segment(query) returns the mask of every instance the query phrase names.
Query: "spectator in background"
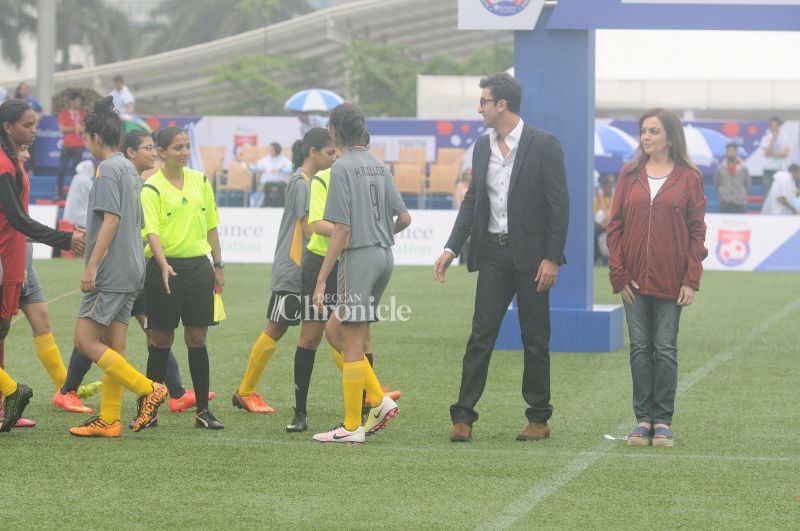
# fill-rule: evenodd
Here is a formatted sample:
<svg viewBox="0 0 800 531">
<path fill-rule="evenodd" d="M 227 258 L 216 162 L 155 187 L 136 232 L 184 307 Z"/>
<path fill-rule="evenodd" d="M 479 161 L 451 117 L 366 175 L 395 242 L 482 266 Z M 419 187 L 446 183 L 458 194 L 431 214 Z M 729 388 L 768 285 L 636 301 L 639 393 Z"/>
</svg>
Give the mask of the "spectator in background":
<svg viewBox="0 0 800 531">
<path fill-rule="evenodd" d="M 319 127 L 326 128 L 326 119 L 322 116 L 305 112 L 299 112 L 297 116 L 300 123 L 300 138 L 304 138 L 306 133 L 315 127 Z"/>
<path fill-rule="evenodd" d="M 770 189 L 764 201 L 762 210 L 762 214 L 767 215 L 795 215 L 800 214 L 800 211 L 795 204 L 798 193 L 798 187 L 800 184 L 800 165 L 796 164 L 791 164 L 788 171 L 779 171 L 774 174 L 774 178 L 773 185 Z"/>
<path fill-rule="evenodd" d="M 713 176 L 713 182 L 720 201 L 720 213 L 746 213 L 747 207 L 747 195 L 751 185 L 751 178 L 746 165 L 738 156 L 738 143 L 731 142 L 726 145 L 726 159 L 718 165 Z"/>
<path fill-rule="evenodd" d="M 120 114 L 125 113 L 134 113 L 134 107 L 135 99 L 129 88 L 125 84 L 122 76 L 118 75 L 113 78 L 113 85 L 114 87 L 109 94 L 112 96 L 115 110 Z"/>
<path fill-rule="evenodd" d="M 595 229 L 594 248 L 594 257 L 596 265 L 603 265 L 607 264 L 608 254 L 608 248 L 606 242 L 606 233 L 609 220 L 614 192 L 615 178 L 613 174 L 605 174 L 600 178 L 599 187 L 595 190 L 594 203 L 594 225 Z"/>
<path fill-rule="evenodd" d="M 68 96 L 68 106 L 58 113 L 58 124 L 63 137 L 56 188 L 56 199 L 64 199 L 64 179 L 66 175 L 74 173 L 77 165 L 81 162 L 85 145 L 83 135 L 86 112 L 81 109 L 82 97 L 78 91 L 71 91 Z"/>
<path fill-rule="evenodd" d="M 33 109 L 37 117 L 37 123 L 41 116 L 43 109 L 41 104 L 34 96 L 30 95 L 30 89 L 26 82 L 21 82 L 17 87 L 15 94 L 15 99 L 20 99 L 28 103 Z"/>
<path fill-rule="evenodd" d="M 2 86 L 0 86 L 0 103 L 1 103 L 6 100 L 8 96 L 8 92 L 6 88 Z"/>
<path fill-rule="evenodd" d="M 774 174 L 778 171 L 786 169 L 786 163 L 790 150 L 790 143 L 787 137 L 780 132 L 782 121 L 779 117 L 775 116 L 770 119 L 770 128 L 761 140 L 760 145 L 765 157 L 763 176 L 764 197 L 766 198 L 770 189 L 773 179 Z"/>
<path fill-rule="evenodd" d="M 21 82 L 17 87 L 15 93 L 15 98 L 25 101 L 33 110 L 36 116 L 36 121 L 37 127 L 42 115 L 43 109 L 41 104 L 35 97 L 30 94 L 29 86 L 25 82 Z M 28 148 L 30 156 L 22 166 L 29 175 L 30 176 L 32 174 L 35 163 L 35 140 Z"/>
<path fill-rule="evenodd" d="M 85 227 L 86 225 L 87 209 L 90 191 L 94 181 L 95 173 L 95 167 L 92 160 L 86 160 L 79 163 L 75 169 L 75 173 L 68 191 L 64 208 L 63 219 L 75 225 Z"/>
<path fill-rule="evenodd" d="M 284 206 L 285 189 L 293 168 L 291 160 L 282 154 L 282 148 L 280 144 L 273 141 L 270 145 L 272 153 L 262 158 L 254 165 L 249 166 L 249 170 L 260 174 L 260 182 L 263 188 L 264 198 L 261 206 L 265 207 L 269 206 L 280 207 Z"/>
</svg>

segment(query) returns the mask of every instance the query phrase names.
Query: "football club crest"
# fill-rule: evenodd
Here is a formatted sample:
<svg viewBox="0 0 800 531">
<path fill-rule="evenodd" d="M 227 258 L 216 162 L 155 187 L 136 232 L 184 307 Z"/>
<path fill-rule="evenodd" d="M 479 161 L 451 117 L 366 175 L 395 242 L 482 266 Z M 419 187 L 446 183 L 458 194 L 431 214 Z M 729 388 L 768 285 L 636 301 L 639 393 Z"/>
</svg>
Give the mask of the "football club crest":
<svg viewBox="0 0 800 531">
<path fill-rule="evenodd" d="M 729 267 L 736 267 L 741 265 L 746 261 L 750 254 L 750 243 L 751 231 L 747 229 L 736 230 L 720 228 L 718 234 L 718 244 L 716 250 L 716 254 L 720 263 Z"/>
<path fill-rule="evenodd" d="M 500 16 L 512 16 L 517 14 L 527 7 L 531 0 L 481 0 L 482 5 L 489 11 L 494 14 Z"/>
</svg>

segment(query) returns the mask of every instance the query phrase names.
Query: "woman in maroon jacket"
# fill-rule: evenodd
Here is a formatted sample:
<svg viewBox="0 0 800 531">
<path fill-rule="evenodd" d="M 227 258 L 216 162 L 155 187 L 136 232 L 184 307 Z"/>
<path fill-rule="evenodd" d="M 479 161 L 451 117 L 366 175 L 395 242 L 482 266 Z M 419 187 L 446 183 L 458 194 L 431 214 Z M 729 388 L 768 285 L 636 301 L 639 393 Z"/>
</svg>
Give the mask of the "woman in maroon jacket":
<svg viewBox="0 0 800 531">
<path fill-rule="evenodd" d="M 633 408 L 638 424 L 629 435 L 629 445 L 673 446 L 672 420 L 677 383 L 677 339 L 681 309 L 691 304 L 699 287 L 703 260 L 708 253 L 704 245 L 706 229 L 704 219 L 706 204 L 701 174 L 688 157 L 684 132 L 678 117 L 671 111 L 658 108 L 646 112 L 640 119 L 640 144 L 637 159 L 621 171 L 613 202 L 607 236 L 609 252 L 609 277 L 615 293 L 620 293 L 624 303 L 630 338 L 630 360 L 633 385 Z"/>
</svg>

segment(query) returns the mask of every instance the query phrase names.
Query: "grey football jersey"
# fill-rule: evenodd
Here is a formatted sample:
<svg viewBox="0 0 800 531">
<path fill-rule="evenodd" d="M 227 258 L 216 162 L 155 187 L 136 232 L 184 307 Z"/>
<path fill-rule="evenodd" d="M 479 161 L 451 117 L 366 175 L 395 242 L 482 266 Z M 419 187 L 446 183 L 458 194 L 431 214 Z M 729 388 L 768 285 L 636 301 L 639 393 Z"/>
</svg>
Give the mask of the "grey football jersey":
<svg viewBox="0 0 800 531">
<path fill-rule="evenodd" d="M 117 230 L 105 256 L 100 261 L 97 272 L 96 287 L 98 291 L 117 292 L 134 292 L 140 290 L 143 284 L 145 268 L 145 260 L 142 250 L 142 238 L 141 234 L 144 224 L 140 197 L 142 182 L 133 164 L 119 152 L 101 162 L 98 168 L 99 173 L 91 188 L 87 210 L 86 245 L 85 261 L 88 262 L 95 247 L 104 216 L 106 212 L 116 215 L 120 220 Z"/>
<path fill-rule="evenodd" d="M 298 169 L 290 178 L 287 186 L 285 206 L 280 225 L 273 263 L 271 281 L 271 291 L 276 292 L 283 292 L 300 293 L 301 283 L 301 276 L 300 267 L 303 249 L 307 246 L 308 241 L 302 233 L 300 220 L 307 215 L 308 207 L 310 184 Z"/>
<path fill-rule="evenodd" d="M 394 216 L 403 213 L 407 210 L 401 196 L 395 186 L 389 170 L 376 158 L 365 149 L 356 148 L 350 150 L 335 162 L 332 168 L 324 219 L 331 222 L 350 225 L 350 235 L 347 248 L 352 249 L 373 246 L 390 247 L 394 245 Z"/>
</svg>

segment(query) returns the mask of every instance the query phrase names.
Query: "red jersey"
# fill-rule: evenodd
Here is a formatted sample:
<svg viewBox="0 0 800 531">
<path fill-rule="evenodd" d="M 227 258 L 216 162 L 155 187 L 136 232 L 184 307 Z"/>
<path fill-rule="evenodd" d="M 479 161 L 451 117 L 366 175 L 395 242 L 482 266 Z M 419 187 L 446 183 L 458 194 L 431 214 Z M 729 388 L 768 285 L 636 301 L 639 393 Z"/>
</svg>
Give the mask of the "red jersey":
<svg viewBox="0 0 800 531">
<path fill-rule="evenodd" d="M 5 212 L 0 207 L 0 260 L 2 260 L 3 274 L 2 285 L 11 285 L 20 284 L 24 281 L 26 260 L 26 236 L 16 230 L 10 225 Z M 26 215 L 28 211 L 29 197 L 29 179 L 25 170 L 21 168 L 21 179 L 17 178 L 13 163 L 2 148 L 0 148 L 0 179 L 12 179 L 13 188 L 19 192 L 21 203 Z"/>
<path fill-rule="evenodd" d="M 70 128 L 74 128 L 76 124 L 83 126 L 85 123 L 85 111 L 79 109 L 75 110 L 64 108 L 58 115 L 58 125 Z M 76 133 L 72 131 L 63 134 L 63 147 L 83 147 L 85 143 L 82 133 Z"/>
</svg>

